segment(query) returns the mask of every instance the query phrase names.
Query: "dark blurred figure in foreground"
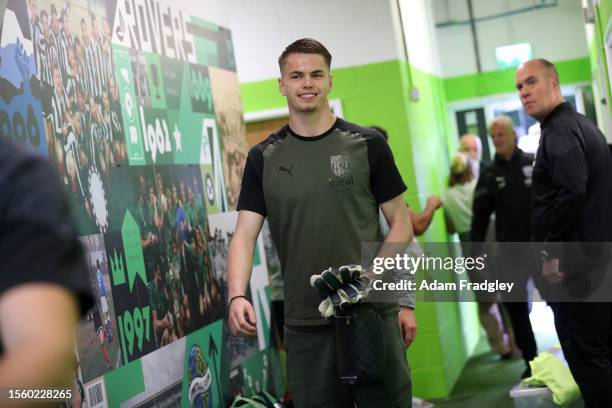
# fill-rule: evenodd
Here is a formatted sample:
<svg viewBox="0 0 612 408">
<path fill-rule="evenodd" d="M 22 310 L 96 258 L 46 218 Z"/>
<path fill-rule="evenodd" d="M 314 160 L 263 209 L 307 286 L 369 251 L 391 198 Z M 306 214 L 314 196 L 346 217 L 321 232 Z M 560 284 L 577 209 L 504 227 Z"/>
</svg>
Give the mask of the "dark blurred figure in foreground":
<svg viewBox="0 0 612 408">
<path fill-rule="evenodd" d="M 67 389 L 71 387 L 75 362 L 75 334 L 79 318 L 92 305 L 87 268 L 76 232 L 69 217 L 68 204 L 63 195 L 59 176 L 45 160 L 6 141 L 0 139 L 0 282 L 0 389 L 39 389 L 55 387 Z M 6 399 L 0 405 L 6 406 Z"/>
</svg>

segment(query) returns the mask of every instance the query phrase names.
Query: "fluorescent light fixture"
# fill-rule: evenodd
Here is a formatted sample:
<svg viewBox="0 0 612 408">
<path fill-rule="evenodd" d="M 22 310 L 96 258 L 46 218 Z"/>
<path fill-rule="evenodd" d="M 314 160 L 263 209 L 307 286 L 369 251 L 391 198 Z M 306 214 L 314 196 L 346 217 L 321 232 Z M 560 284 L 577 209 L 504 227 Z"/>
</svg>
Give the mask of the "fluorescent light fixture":
<svg viewBox="0 0 612 408">
<path fill-rule="evenodd" d="M 508 46 L 497 47 L 495 52 L 498 66 L 501 70 L 505 69 L 514 68 L 518 66 L 522 63 L 531 59 L 532 55 L 531 45 L 528 43 L 518 43 L 520 44 L 506 45 Z"/>
</svg>

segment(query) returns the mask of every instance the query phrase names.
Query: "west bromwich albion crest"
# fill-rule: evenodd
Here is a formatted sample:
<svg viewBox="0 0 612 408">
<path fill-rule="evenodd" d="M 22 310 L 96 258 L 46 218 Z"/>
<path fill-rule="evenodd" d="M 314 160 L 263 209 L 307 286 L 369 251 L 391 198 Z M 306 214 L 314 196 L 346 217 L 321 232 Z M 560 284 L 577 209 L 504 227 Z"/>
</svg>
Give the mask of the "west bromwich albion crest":
<svg viewBox="0 0 612 408">
<path fill-rule="evenodd" d="M 341 155 L 330 156 L 330 161 L 331 169 L 334 175 L 338 177 L 343 177 L 347 176 L 350 172 L 350 162 L 349 158 Z"/>
</svg>

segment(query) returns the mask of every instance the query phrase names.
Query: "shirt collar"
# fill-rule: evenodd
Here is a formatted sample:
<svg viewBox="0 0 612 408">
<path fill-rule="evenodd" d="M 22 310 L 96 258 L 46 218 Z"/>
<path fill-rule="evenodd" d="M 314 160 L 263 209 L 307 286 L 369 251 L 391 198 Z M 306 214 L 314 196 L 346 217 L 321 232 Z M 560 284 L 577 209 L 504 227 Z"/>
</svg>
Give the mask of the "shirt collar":
<svg viewBox="0 0 612 408">
<path fill-rule="evenodd" d="M 508 163 L 516 161 L 518 159 L 522 152 L 518 147 L 515 147 L 515 150 L 510 160 L 506 160 L 497 154 L 496 153 L 494 159 L 496 163 Z"/>
<path fill-rule="evenodd" d="M 332 126 L 326 131 L 320 135 L 307 137 L 299 135 L 290 128 L 289 124 L 286 125 L 287 132 L 294 137 L 299 140 L 306 141 L 315 141 L 320 140 L 331 134 L 338 126 L 342 121 L 338 116 Z"/>
<path fill-rule="evenodd" d="M 551 120 L 560 115 L 564 113 L 571 112 L 575 111 L 574 110 L 572 106 L 572 105 L 567 102 L 563 102 L 554 108 L 545 118 L 541 123 L 540 125 L 541 129 L 543 129 L 549 124 Z"/>
</svg>

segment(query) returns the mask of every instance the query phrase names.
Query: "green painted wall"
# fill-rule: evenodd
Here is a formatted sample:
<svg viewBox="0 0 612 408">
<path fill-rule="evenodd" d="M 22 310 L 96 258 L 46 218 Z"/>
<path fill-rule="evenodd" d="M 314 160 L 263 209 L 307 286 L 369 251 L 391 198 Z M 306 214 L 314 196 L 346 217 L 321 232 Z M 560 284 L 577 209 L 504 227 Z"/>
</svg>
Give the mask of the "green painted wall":
<svg viewBox="0 0 612 408">
<path fill-rule="evenodd" d="M 516 92 L 514 78 L 515 70 L 509 69 L 510 70 L 493 71 L 447 78 L 444 79 L 444 85 L 447 102 L 476 98 L 495 94 Z M 553 61 L 557 68 L 560 78 L 562 84 L 591 81 L 591 73 L 589 57 L 562 61 Z"/>
<path fill-rule="evenodd" d="M 591 70 L 594 74 L 597 74 L 596 79 L 598 83 L 600 82 L 599 71 L 599 61 L 601 61 L 603 69 L 605 69 L 605 73 L 604 78 L 606 78 L 607 83 L 604 89 L 607 89 L 607 94 L 606 96 L 608 101 L 612 100 L 612 91 L 610 87 L 610 79 L 608 73 L 608 63 L 605 51 L 605 34 L 612 15 L 612 0 L 601 0 L 596 10 L 595 32 L 592 44 L 589 44 L 591 51 L 591 56 L 590 60 L 591 64 Z M 606 106 L 602 106 L 602 110 L 606 110 L 612 114 L 612 107 L 609 102 Z M 596 103 L 601 103 L 600 101 L 596 101 Z"/>
<path fill-rule="evenodd" d="M 602 31 L 602 35 L 605 34 L 605 30 L 610 19 L 612 12 L 612 0 L 601 0 L 598 5 L 597 9 L 600 19 L 599 23 L 601 24 Z"/>
<path fill-rule="evenodd" d="M 337 69 L 333 70 L 335 84 L 329 99 L 340 99 L 345 119 L 363 126 L 378 125 L 387 129 L 392 150 L 401 173 L 408 187 L 405 197 L 410 206 L 419 212 L 430 194 L 440 194 L 445 187 L 448 170 L 448 144 L 449 130 L 444 81 L 440 78 L 396 60 L 385 62 Z M 430 303 L 424 302 L 417 305 L 418 333 L 417 339 L 408 352 L 413 375 L 413 394 L 423 398 L 438 398 L 447 396 L 476 345 L 480 335 L 475 304 L 441 303 Z M 241 93 L 245 113 L 287 106 L 285 101 L 278 91 L 277 79 L 241 84 Z M 424 238 L 427 242 L 444 242 L 448 240 L 442 212 L 438 211 Z M 409 98 L 409 76 L 420 91 L 420 101 L 412 102 Z"/>
</svg>

